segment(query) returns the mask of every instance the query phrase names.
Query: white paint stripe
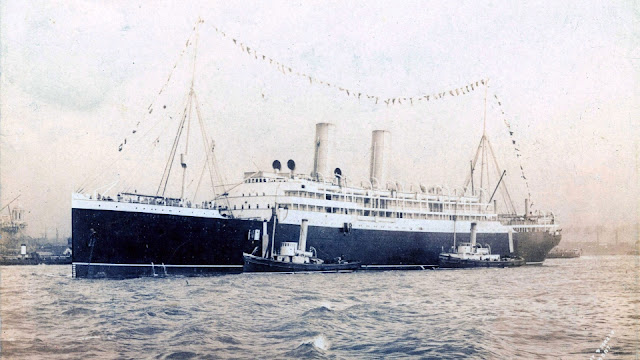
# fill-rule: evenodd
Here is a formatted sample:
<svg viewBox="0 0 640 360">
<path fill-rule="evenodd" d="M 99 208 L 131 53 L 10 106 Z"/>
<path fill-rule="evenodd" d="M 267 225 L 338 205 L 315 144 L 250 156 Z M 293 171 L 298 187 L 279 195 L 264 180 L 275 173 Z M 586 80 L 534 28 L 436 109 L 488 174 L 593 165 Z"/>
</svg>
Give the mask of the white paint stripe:
<svg viewBox="0 0 640 360">
<path fill-rule="evenodd" d="M 181 268 L 192 267 L 215 268 L 242 268 L 244 265 L 185 265 L 159 264 L 153 263 L 155 264 L 126 264 L 104 263 L 97 263 L 77 262 L 73 262 L 72 265 L 89 265 L 102 266 L 125 267 L 170 267 Z"/>
<path fill-rule="evenodd" d="M 362 268 L 392 268 L 411 267 L 434 267 L 439 265 L 437 265 L 436 265 L 414 264 L 416 265 L 361 265 Z"/>
<path fill-rule="evenodd" d="M 103 211 L 113 211 L 126 212 L 145 213 L 165 215 L 170 215 L 224 219 L 217 209 L 201 209 L 193 208 L 146 204 L 111 201 L 93 200 L 84 200 L 72 199 L 72 209 L 100 210 Z"/>
</svg>

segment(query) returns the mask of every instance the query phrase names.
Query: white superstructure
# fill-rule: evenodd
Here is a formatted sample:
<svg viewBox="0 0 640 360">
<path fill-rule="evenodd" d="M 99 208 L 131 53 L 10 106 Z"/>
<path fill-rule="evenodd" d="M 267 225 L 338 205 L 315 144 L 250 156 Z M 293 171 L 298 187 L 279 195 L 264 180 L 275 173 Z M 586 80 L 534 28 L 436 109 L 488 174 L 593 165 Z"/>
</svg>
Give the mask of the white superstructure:
<svg viewBox="0 0 640 360">
<path fill-rule="evenodd" d="M 330 135 L 334 125 L 321 123 L 316 126 L 314 168 L 310 176 L 292 172 L 288 173 L 280 172 L 279 165 L 271 172 L 261 171 L 244 173 L 244 181 L 217 199 L 221 212 L 233 218 L 269 220 L 273 212 L 273 206 L 277 208 L 278 222 L 286 224 L 299 224 L 302 219 L 309 219 L 309 226 L 322 226 L 342 229 L 345 233 L 353 229 L 361 229 L 420 232 L 459 233 L 469 233 L 472 221 L 477 223 L 478 233 L 502 233 L 528 231 L 550 231 L 554 225 L 553 217 L 544 217 L 549 221 L 533 223 L 524 217 L 512 216 L 506 219 L 497 214 L 496 203 L 487 201 L 488 196 L 478 189 L 470 197 L 468 189 L 449 189 L 439 186 L 428 188 L 421 186 L 404 190 L 400 184 L 386 181 L 385 171 L 391 134 L 384 130 L 375 130 L 372 135 L 370 176 L 371 180 L 357 185 L 350 182 L 339 169 L 335 169 L 332 177 L 328 177 Z"/>
</svg>

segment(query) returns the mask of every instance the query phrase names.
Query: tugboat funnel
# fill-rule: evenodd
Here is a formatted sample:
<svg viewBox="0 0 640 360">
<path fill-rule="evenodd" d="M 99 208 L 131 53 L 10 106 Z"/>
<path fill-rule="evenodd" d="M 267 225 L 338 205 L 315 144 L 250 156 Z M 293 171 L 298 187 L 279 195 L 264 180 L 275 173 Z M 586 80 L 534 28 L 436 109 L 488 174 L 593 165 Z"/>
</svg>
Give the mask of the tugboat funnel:
<svg viewBox="0 0 640 360">
<path fill-rule="evenodd" d="M 308 226 L 308 220 L 306 219 L 302 219 L 300 227 L 299 241 L 298 244 L 298 250 L 304 252 L 306 251 L 306 245 Z"/>
<path fill-rule="evenodd" d="M 267 252 L 269 243 L 269 237 L 267 233 L 267 222 L 268 221 L 264 220 L 262 226 L 262 246 L 261 251 L 262 249 L 261 255 L 263 258 L 266 257 Z"/>
<path fill-rule="evenodd" d="M 470 240 L 472 249 L 475 248 L 476 244 L 477 226 L 477 225 L 474 221 L 472 224 L 471 222 L 471 227 Z"/>
<path fill-rule="evenodd" d="M 514 253 L 513 233 L 513 229 L 511 228 L 509 228 L 508 236 L 509 244 L 509 251 L 511 254 Z"/>
</svg>

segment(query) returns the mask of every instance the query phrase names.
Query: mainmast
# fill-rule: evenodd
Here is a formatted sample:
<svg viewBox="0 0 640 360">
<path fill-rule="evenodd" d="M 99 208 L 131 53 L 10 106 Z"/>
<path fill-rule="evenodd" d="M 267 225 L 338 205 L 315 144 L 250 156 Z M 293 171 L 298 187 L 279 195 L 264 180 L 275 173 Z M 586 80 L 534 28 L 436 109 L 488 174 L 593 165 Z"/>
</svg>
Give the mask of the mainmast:
<svg viewBox="0 0 640 360">
<path fill-rule="evenodd" d="M 488 87 L 488 79 L 485 85 L 484 109 L 483 122 L 483 129 L 482 136 L 471 164 L 471 171 L 464 184 L 464 189 L 468 188 L 469 184 L 472 184 L 471 191 L 473 197 L 475 194 L 475 190 L 473 186 L 474 171 L 479 159 L 481 164 L 480 168 L 479 197 L 481 202 L 485 202 L 485 192 L 489 193 L 485 187 L 490 186 L 490 164 L 493 163 L 495 174 L 500 178 L 491 197 L 492 200 L 496 190 L 500 188 L 503 195 L 503 199 L 507 208 L 507 212 L 515 213 L 515 207 L 508 191 L 504 177 L 507 171 L 501 171 L 491 144 L 486 134 L 487 95 Z"/>
<path fill-rule="evenodd" d="M 175 135 L 172 147 L 166 163 L 164 172 L 155 196 L 165 196 L 172 168 L 183 133 L 186 127 L 186 136 L 184 141 L 183 150 L 180 154 L 180 164 L 182 168 L 182 176 L 180 188 L 180 201 L 186 200 L 187 170 L 189 167 L 188 158 L 190 143 L 190 138 L 192 121 L 192 117 L 196 115 L 200 129 L 205 157 L 204 162 L 196 190 L 193 196 L 197 195 L 201 183 L 207 169 L 211 183 L 214 198 L 216 197 L 215 184 L 213 173 L 217 168 L 215 161 L 214 150 L 214 143 L 209 138 L 207 134 L 198 99 L 195 89 L 195 80 L 199 38 L 199 28 L 203 20 L 199 18 L 194 28 L 195 38 L 193 41 L 194 48 L 193 53 L 190 84 L 189 91 L 179 125 Z"/>
<path fill-rule="evenodd" d="M 187 123 L 187 131 L 184 152 L 180 154 L 180 160 L 183 171 L 180 199 L 184 201 L 184 194 L 186 177 L 187 163 L 187 157 L 189 145 L 189 138 L 190 132 L 191 118 L 193 106 L 193 102 L 195 94 L 194 88 L 197 58 L 198 45 L 199 35 L 199 29 L 200 21 L 198 21 L 195 31 L 195 41 L 192 72 L 190 91 L 189 92 Z"/>
</svg>

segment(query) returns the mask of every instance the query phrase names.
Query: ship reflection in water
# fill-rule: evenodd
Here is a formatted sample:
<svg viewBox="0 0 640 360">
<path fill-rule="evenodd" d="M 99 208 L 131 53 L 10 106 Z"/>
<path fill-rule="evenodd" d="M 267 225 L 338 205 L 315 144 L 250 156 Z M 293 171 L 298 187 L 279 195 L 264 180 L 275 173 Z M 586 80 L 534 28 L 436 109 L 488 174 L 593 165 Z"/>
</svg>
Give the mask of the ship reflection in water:
<svg viewBox="0 0 640 360">
<path fill-rule="evenodd" d="M 470 271 L 403 271 L 306 274 L 244 274 L 209 277 L 136 278 L 118 281 L 74 279 L 69 275 L 69 266 L 35 266 L 1 267 L 2 319 L 2 358 L 56 359 L 61 358 L 138 358 L 183 359 L 201 358 L 330 359 L 432 358 L 443 359 L 589 359 L 606 339 L 607 359 L 634 359 L 640 346 L 637 335 L 640 331 L 638 305 L 637 256 L 584 256 L 577 259 L 550 259 L 542 266 L 526 266 L 509 269 L 477 269 Z"/>
</svg>

